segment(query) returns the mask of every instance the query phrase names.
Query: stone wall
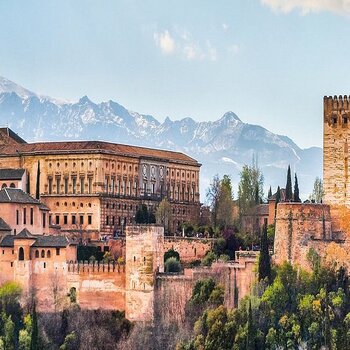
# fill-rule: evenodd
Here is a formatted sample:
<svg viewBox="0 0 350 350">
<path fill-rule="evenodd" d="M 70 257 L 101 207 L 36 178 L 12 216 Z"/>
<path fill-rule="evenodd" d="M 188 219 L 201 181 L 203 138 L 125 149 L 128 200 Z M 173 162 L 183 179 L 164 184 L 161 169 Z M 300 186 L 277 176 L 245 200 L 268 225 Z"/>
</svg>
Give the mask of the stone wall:
<svg viewBox="0 0 350 350">
<path fill-rule="evenodd" d="M 212 239 L 195 238 L 175 237 L 164 237 L 164 252 L 169 251 L 167 250 L 173 249 L 179 253 L 181 261 L 187 263 L 195 260 L 202 259 L 205 255 L 207 251 L 211 250 L 214 240 Z"/>
<path fill-rule="evenodd" d="M 333 224 L 329 205 L 317 204 L 285 203 L 278 203 L 277 210 L 274 249 L 274 260 L 278 265 L 286 261 L 295 264 L 307 269 L 310 268 L 307 257 L 308 253 L 311 247 L 323 257 L 327 245 L 332 242 L 342 245 L 344 241 L 338 240 L 338 234 L 334 235 Z"/>
<path fill-rule="evenodd" d="M 185 308 L 187 303 L 191 297 L 193 288 L 198 280 L 204 278 L 212 278 L 218 283 L 222 284 L 225 289 L 225 305 L 230 308 L 236 307 L 240 300 L 250 293 L 251 287 L 255 279 L 255 274 L 254 270 L 256 263 L 257 255 L 253 253 L 245 256 L 242 251 L 242 255 L 235 262 L 221 263 L 214 263 L 211 268 L 206 268 L 202 267 L 189 269 L 185 269 L 183 274 L 168 275 L 162 274 L 157 274 L 155 293 L 155 303 L 154 307 L 155 317 L 164 322 L 174 321 L 181 322 L 185 320 Z"/>
</svg>

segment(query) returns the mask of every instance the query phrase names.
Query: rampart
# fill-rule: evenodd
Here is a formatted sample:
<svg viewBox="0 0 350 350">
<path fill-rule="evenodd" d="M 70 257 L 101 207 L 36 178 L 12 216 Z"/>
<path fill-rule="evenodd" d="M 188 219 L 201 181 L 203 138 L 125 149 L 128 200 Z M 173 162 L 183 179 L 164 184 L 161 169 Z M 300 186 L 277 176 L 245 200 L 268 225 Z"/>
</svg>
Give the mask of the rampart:
<svg viewBox="0 0 350 350">
<path fill-rule="evenodd" d="M 332 242 L 344 246 L 344 240 L 340 239 L 340 233 L 334 229 L 335 227 L 331 214 L 331 209 L 329 205 L 319 204 L 283 203 L 279 203 L 277 208 L 274 249 L 274 260 L 278 265 L 285 261 L 298 265 L 309 270 L 310 267 L 307 256 L 312 247 L 320 256 L 324 255 L 328 244 Z"/>
</svg>

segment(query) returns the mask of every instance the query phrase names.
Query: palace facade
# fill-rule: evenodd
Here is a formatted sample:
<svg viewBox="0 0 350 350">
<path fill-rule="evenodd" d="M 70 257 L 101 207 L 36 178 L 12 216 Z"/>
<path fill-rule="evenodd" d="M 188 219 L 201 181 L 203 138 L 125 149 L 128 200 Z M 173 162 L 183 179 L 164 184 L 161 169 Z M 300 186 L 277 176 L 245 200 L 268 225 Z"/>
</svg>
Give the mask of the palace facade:
<svg viewBox="0 0 350 350">
<path fill-rule="evenodd" d="M 28 143 L 8 128 L 0 128 L 0 157 L 1 187 L 11 187 L 20 188 L 37 198 L 50 209 L 49 219 L 50 225 L 60 227 L 63 233 L 97 239 L 106 236 L 112 236 L 122 232 L 125 225 L 133 223 L 137 211 L 142 204 L 146 205 L 150 211 L 154 212 L 161 200 L 166 197 L 171 205 L 171 229 L 173 233 L 182 222 L 198 223 L 200 213 L 199 180 L 200 164 L 194 159 L 182 153 L 96 141 Z"/>
</svg>

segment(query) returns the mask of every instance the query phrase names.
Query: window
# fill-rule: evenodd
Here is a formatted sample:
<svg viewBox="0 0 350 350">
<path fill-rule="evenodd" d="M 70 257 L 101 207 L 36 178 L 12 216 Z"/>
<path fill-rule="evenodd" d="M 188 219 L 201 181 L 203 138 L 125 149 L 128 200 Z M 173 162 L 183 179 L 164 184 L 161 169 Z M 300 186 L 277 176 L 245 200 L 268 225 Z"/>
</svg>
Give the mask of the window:
<svg viewBox="0 0 350 350">
<path fill-rule="evenodd" d="M 347 124 L 348 123 L 348 119 L 347 116 L 343 116 L 343 124 Z"/>
<path fill-rule="evenodd" d="M 143 190 L 146 195 L 147 189 L 147 184 L 145 181 L 143 184 Z"/>
<path fill-rule="evenodd" d="M 127 194 L 126 193 L 126 180 L 123 180 L 123 195 Z"/>
<path fill-rule="evenodd" d="M 88 215 L 88 225 L 91 225 L 92 223 L 92 216 L 90 215 Z"/>
<path fill-rule="evenodd" d="M 49 215 L 49 225 L 52 225 L 52 215 Z"/>
<path fill-rule="evenodd" d="M 41 252 L 41 258 L 45 258 L 45 252 L 43 249 Z"/>
<path fill-rule="evenodd" d="M 69 216 L 65 215 L 63 217 L 64 223 L 63 221 L 64 225 L 66 225 L 68 224 L 68 217 Z"/>
<path fill-rule="evenodd" d="M 111 183 L 111 192 L 114 193 L 115 189 L 115 178 L 112 178 Z"/>
<path fill-rule="evenodd" d="M 152 183 L 152 194 L 156 193 L 155 192 L 155 183 Z"/>
<path fill-rule="evenodd" d="M 51 258 L 51 252 L 49 249 L 47 252 L 47 258 Z"/>
<path fill-rule="evenodd" d="M 72 190 L 73 194 L 76 194 L 76 180 L 77 180 L 74 176 L 72 179 Z"/>
<path fill-rule="evenodd" d="M 26 208 L 23 208 L 23 224 L 26 225 Z"/>
<path fill-rule="evenodd" d="M 15 188 L 16 187 L 14 183 L 11 183 L 10 186 L 10 188 Z"/>
<path fill-rule="evenodd" d="M 30 225 L 33 225 L 34 217 L 34 209 L 32 208 L 30 208 Z"/>
<path fill-rule="evenodd" d="M 80 179 L 80 193 L 83 194 L 84 192 L 84 179 L 82 176 Z"/>
<path fill-rule="evenodd" d="M 88 179 L 88 193 L 91 194 L 92 192 L 92 179 L 90 176 Z"/>
<path fill-rule="evenodd" d="M 44 229 L 46 226 L 46 213 L 43 213 L 42 217 L 43 223 L 42 221 L 43 227 Z"/>
<path fill-rule="evenodd" d="M 35 258 L 39 258 L 39 252 L 37 249 L 35 252 Z"/>
<path fill-rule="evenodd" d="M 19 257 L 18 257 L 20 261 L 23 261 L 24 259 L 24 251 L 22 247 L 19 248 L 19 254 L 18 252 L 19 256 L 18 254 Z"/>
<path fill-rule="evenodd" d="M 105 192 L 108 193 L 108 189 L 109 181 L 107 176 L 105 179 Z"/>
<path fill-rule="evenodd" d="M 109 225 L 109 217 L 107 214 L 106 219 L 106 225 Z"/>
<path fill-rule="evenodd" d="M 56 255 L 59 256 L 60 254 L 60 248 L 56 248 Z"/>
<path fill-rule="evenodd" d="M 55 220 L 56 225 L 59 225 L 60 219 L 59 215 L 56 215 Z"/>
<path fill-rule="evenodd" d="M 80 215 L 79 219 L 80 225 L 83 225 L 84 223 L 84 216 L 82 215 Z"/>
<path fill-rule="evenodd" d="M 65 194 L 68 194 L 68 178 L 65 178 L 64 181 L 64 190 Z"/>
<path fill-rule="evenodd" d="M 60 192 L 60 177 L 57 177 L 56 180 L 56 193 L 59 194 Z"/>
<path fill-rule="evenodd" d="M 16 210 L 16 225 L 19 225 L 19 210 Z"/>
<path fill-rule="evenodd" d="M 52 178 L 49 178 L 48 181 L 48 190 L 49 194 L 52 194 Z"/>
<path fill-rule="evenodd" d="M 46 268 L 46 262 L 43 263 L 43 268 Z"/>
<path fill-rule="evenodd" d="M 75 225 L 76 223 L 76 216 L 74 215 L 72 215 L 72 224 Z"/>
</svg>

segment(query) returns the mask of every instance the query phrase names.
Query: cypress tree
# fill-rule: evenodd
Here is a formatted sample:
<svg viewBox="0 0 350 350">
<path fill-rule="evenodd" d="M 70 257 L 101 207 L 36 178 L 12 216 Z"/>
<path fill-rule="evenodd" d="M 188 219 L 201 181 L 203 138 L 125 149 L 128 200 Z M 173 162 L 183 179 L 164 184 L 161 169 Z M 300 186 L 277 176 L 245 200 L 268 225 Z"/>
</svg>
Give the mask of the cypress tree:
<svg viewBox="0 0 350 350">
<path fill-rule="evenodd" d="M 26 191 L 29 195 L 30 193 L 30 175 L 31 174 L 27 173 L 27 178 Z"/>
<path fill-rule="evenodd" d="M 37 173 L 36 186 L 36 199 L 40 200 L 40 161 L 38 161 Z"/>
<path fill-rule="evenodd" d="M 32 332 L 31 337 L 30 350 L 38 350 L 38 341 L 39 337 L 38 330 L 38 325 L 36 309 L 35 301 L 33 306 L 32 323 Z"/>
<path fill-rule="evenodd" d="M 260 202 L 259 189 L 259 185 L 257 184 L 256 183 L 254 191 L 255 193 L 254 192 L 255 198 L 255 205 L 258 205 Z"/>
<path fill-rule="evenodd" d="M 292 201 L 293 199 L 292 188 L 291 173 L 290 164 L 288 167 L 287 175 L 286 192 L 286 201 Z"/>
<path fill-rule="evenodd" d="M 263 279 L 267 278 L 269 283 L 271 282 L 271 267 L 269 251 L 268 242 L 267 231 L 267 227 L 265 224 L 262 229 L 260 248 L 259 262 L 258 269 L 259 280 L 263 280 Z"/>
<path fill-rule="evenodd" d="M 274 219 L 276 219 L 277 206 L 281 199 L 281 196 L 280 187 L 278 186 L 276 194 L 275 203 L 275 212 Z"/>
<path fill-rule="evenodd" d="M 271 185 L 268 192 L 268 200 L 271 196 L 272 198 L 272 190 Z"/>
<path fill-rule="evenodd" d="M 253 320 L 251 302 L 251 300 L 249 300 L 247 325 L 246 345 L 245 349 L 248 350 L 254 350 L 255 348 L 255 338 Z"/>
<path fill-rule="evenodd" d="M 299 196 L 299 191 L 297 175 L 295 172 L 294 192 L 293 197 L 293 202 L 301 202 L 301 200 Z"/>
</svg>

